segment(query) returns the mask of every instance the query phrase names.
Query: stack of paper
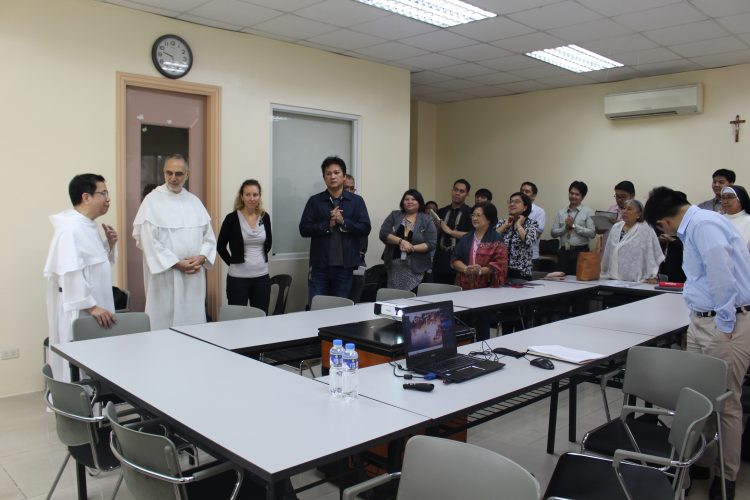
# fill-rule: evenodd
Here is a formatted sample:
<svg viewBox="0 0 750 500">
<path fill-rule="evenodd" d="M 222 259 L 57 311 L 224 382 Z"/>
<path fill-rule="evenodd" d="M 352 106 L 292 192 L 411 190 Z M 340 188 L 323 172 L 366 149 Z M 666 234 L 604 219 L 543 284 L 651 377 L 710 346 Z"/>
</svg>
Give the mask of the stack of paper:
<svg viewBox="0 0 750 500">
<path fill-rule="evenodd" d="M 540 346 L 531 346 L 527 349 L 529 354 L 563 361 L 578 364 L 582 364 L 603 358 L 605 355 L 597 353 L 574 349 L 558 345 L 544 345 Z"/>
</svg>

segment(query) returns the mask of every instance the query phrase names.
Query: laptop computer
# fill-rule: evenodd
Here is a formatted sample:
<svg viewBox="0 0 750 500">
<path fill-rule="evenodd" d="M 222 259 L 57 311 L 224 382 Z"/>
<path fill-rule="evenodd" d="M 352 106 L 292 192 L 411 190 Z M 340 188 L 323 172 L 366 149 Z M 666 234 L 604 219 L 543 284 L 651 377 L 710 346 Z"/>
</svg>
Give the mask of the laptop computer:
<svg viewBox="0 0 750 500">
<path fill-rule="evenodd" d="M 499 370 L 506 365 L 500 362 L 476 358 L 457 353 L 455 327 L 452 300 L 407 307 L 403 310 L 402 323 L 406 353 L 406 364 L 407 368 L 421 374 L 432 372 L 442 379 L 452 382 L 462 382 Z"/>
</svg>

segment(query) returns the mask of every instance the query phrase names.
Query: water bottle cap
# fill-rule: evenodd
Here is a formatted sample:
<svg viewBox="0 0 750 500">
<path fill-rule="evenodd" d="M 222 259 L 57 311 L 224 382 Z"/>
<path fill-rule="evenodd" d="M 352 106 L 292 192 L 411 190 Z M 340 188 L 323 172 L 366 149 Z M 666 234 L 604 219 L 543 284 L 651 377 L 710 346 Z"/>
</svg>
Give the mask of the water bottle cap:
<svg viewBox="0 0 750 500">
<path fill-rule="evenodd" d="M 353 343 L 348 343 L 345 345 L 345 349 L 350 350 L 355 350 L 355 344 Z"/>
<path fill-rule="evenodd" d="M 336 346 L 341 346 L 343 342 L 341 339 L 336 339 L 333 341 L 333 345 Z"/>
</svg>

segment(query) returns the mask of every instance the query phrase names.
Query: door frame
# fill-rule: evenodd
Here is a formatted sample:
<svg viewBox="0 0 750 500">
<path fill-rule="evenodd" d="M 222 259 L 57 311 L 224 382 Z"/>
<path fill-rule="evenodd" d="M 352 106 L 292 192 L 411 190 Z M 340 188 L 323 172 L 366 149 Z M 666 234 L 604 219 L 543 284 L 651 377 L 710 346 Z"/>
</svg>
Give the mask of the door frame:
<svg viewBox="0 0 750 500">
<path fill-rule="evenodd" d="M 123 228 L 127 227 L 125 200 L 126 172 L 126 89 L 132 87 L 203 96 L 206 98 L 206 124 L 205 171 L 206 206 L 211 218 L 214 233 L 218 234 L 218 223 L 220 216 L 220 137 L 221 109 L 221 88 L 217 86 L 172 80 L 161 78 L 122 72 L 116 72 L 116 79 L 116 203 L 118 227 Z M 221 300 L 220 288 L 221 280 L 218 262 L 207 273 L 207 297 L 208 311 L 212 318 L 217 319 Z M 120 284 L 127 290 L 127 259 L 123 258 L 118 259 L 117 268 Z M 125 242 L 132 235 L 123 235 L 118 241 L 118 252 L 124 256 L 126 251 Z"/>
</svg>

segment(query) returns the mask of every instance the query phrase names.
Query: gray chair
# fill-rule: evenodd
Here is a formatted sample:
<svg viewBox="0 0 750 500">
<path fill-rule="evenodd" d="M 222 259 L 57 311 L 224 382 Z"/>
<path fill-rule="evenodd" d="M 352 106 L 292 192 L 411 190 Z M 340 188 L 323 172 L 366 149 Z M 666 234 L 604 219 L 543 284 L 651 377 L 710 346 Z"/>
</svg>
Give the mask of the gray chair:
<svg viewBox="0 0 750 500">
<path fill-rule="evenodd" d="M 531 474 L 514 462 L 492 451 L 471 444 L 440 438 L 424 436 L 414 436 L 407 443 L 401 472 L 381 475 L 346 489 L 343 493 L 343 500 L 352 500 L 360 494 L 400 477 L 396 500 L 452 500 L 459 499 L 538 500 L 540 492 L 539 484 Z"/>
<path fill-rule="evenodd" d="M 231 498 L 261 498 L 264 492 L 262 488 L 249 481 L 244 481 L 244 471 L 230 462 L 214 463 L 195 469 L 183 470 L 180 464 L 177 449 L 173 441 L 164 434 L 164 426 L 160 420 L 123 423 L 113 404 L 109 403 L 103 412 L 110 421 L 112 428 L 109 445 L 112 452 L 122 465 L 126 485 L 135 498 L 162 499 Z"/>
<path fill-rule="evenodd" d="M 721 474 L 724 479 L 723 447 L 722 443 L 720 418 L 724 403 L 732 394 L 727 388 L 727 365 L 725 361 L 702 354 L 673 349 L 636 346 L 628 351 L 623 382 L 624 401 L 631 397 L 639 398 L 659 408 L 674 411 L 678 403 L 678 397 L 683 387 L 690 387 L 706 397 L 712 402 L 716 427 L 714 439 L 718 442 Z M 601 388 L 605 403 L 605 410 L 608 422 L 586 434 L 582 440 L 581 451 L 611 457 L 619 449 L 663 456 L 669 452 L 670 446 L 668 439 L 670 428 L 652 418 L 632 418 L 632 412 L 628 414 L 629 418 L 610 418 L 605 389 L 608 380 L 618 372 L 612 372 L 602 377 Z"/>
<path fill-rule="evenodd" d="M 250 306 L 225 305 L 221 307 L 219 314 L 219 321 L 224 321 L 262 317 L 266 316 L 265 312 L 261 309 Z"/>
<path fill-rule="evenodd" d="M 421 283 L 417 289 L 417 296 L 421 296 L 432 295 L 456 292 L 462 291 L 461 286 L 439 283 Z"/>
<path fill-rule="evenodd" d="M 406 290 L 397 289 L 391 288 L 381 288 L 377 290 L 376 297 L 376 301 L 385 301 L 397 299 L 412 298 L 416 296 L 413 292 Z"/>
<path fill-rule="evenodd" d="M 119 468 L 119 463 L 109 449 L 109 427 L 104 425 L 107 417 L 92 415 L 92 390 L 88 385 L 64 382 L 54 379 L 49 365 L 44 365 L 42 372 L 46 386 L 44 398 L 47 407 L 55 413 L 57 433 L 60 440 L 69 449 L 46 498 L 50 499 L 69 460 L 72 456 L 77 463 L 99 471 L 109 471 Z M 112 497 L 114 500 L 122 480 L 121 475 L 116 484 Z"/>
<path fill-rule="evenodd" d="M 655 455 L 625 450 L 616 450 L 612 459 L 597 456 L 572 453 L 563 454 L 558 461 L 543 498 L 548 499 L 563 498 L 573 500 L 595 499 L 622 500 L 644 499 L 655 500 L 677 500 L 683 497 L 689 467 L 698 460 L 705 450 L 705 439 L 702 434 L 704 424 L 713 411 L 713 405 L 709 399 L 695 390 L 685 387 L 679 391 L 678 400 L 674 413 L 664 409 L 624 406 L 622 419 L 635 412 L 663 416 L 674 415 L 668 438 L 671 449 L 667 455 Z M 645 464 L 655 464 L 653 468 Z"/>
<path fill-rule="evenodd" d="M 88 316 L 75 319 L 72 325 L 72 336 L 74 341 L 86 340 L 105 337 L 109 337 L 150 331 L 150 320 L 147 314 L 142 312 L 128 312 L 115 315 L 116 323 L 109 328 L 101 328 L 94 317 Z"/>
<path fill-rule="evenodd" d="M 351 306 L 355 304 L 351 299 L 335 296 L 321 295 L 317 295 L 312 298 L 310 310 L 312 311 L 342 307 Z"/>
</svg>

